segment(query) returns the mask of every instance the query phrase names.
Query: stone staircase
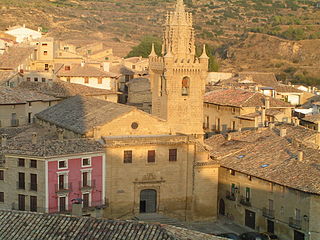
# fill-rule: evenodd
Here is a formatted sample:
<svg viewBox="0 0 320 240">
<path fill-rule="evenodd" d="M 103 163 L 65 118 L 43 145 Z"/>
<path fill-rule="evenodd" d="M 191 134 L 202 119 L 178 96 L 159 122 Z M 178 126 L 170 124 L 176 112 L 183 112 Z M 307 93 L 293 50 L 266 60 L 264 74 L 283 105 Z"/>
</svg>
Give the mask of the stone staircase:
<svg viewBox="0 0 320 240">
<path fill-rule="evenodd" d="M 144 213 L 146 214 L 141 214 L 134 217 L 133 220 L 138 221 L 149 223 L 158 223 L 163 224 L 170 225 L 178 227 L 186 228 L 186 226 L 180 221 L 176 219 L 167 217 L 166 216 L 154 213 Z"/>
</svg>

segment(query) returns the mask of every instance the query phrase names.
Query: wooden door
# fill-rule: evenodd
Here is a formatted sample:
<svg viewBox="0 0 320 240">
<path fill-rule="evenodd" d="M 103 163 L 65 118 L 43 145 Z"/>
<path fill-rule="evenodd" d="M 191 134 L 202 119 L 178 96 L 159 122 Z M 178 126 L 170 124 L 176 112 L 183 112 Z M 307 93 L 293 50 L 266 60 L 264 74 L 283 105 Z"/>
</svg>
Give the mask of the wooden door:
<svg viewBox="0 0 320 240">
<path fill-rule="evenodd" d="M 157 202 L 157 193 L 155 190 L 151 189 L 147 189 L 140 192 L 140 213 L 152 213 L 156 212 Z"/>
<path fill-rule="evenodd" d="M 255 212 L 251 211 L 246 209 L 245 212 L 245 224 L 246 226 L 251 228 L 254 229 L 255 229 Z"/>
</svg>

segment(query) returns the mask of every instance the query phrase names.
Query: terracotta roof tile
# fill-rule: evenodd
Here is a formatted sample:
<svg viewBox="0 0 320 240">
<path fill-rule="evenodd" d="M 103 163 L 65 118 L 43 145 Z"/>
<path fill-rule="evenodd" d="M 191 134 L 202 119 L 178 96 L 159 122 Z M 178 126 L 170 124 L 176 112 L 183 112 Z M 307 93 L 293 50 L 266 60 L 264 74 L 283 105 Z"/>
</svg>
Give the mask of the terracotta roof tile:
<svg viewBox="0 0 320 240">
<path fill-rule="evenodd" d="M 28 89 L 16 88 L 0 87 L 0 104 L 24 104 L 28 102 L 39 101 L 51 101 L 58 100 L 57 98 L 44 94 L 29 90 Z"/>
<path fill-rule="evenodd" d="M 110 72 L 106 72 L 95 67 L 91 66 L 87 64 L 84 64 L 84 66 L 81 66 L 81 64 L 70 64 L 70 70 L 66 70 L 65 66 L 69 65 L 67 64 L 66 64 L 60 68 L 57 72 L 57 76 L 60 77 L 117 77 L 117 74 Z"/>
<path fill-rule="evenodd" d="M 110 90 L 109 90 L 90 87 L 80 84 L 70 83 L 58 80 L 49 83 L 35 82 L 30 82 L 24 81 L 18 85 L 21 88 L 28 89 L 52 96 L 60 98 L 66 98 L 77 95 L 88 96 L 107 95 L 112 94 L 116 94 L 118 93 Z"/>
<path fill-rule="evenodd" d="M 219 164 L 223 167 L 228 168 L 275 183 L 310 193 L 320 194 L 320 163 L 319 165 L 320 152 L 314 145 L 306 146 L 304 140 L 311 137 L 310 131 L 307 128 L 290 126 L 287 123 L 272 130 L 266 129 L 248 131 L 231 133 L 232 140 L 228 141 L 220 135 L 216 135 L 204 141 L 211 149 L 211 155 L 215 163 Z M 287 133 L 286 137 L 280 137 L 278 132 L 281 128 L 287 128 Z M 302 150 L 304 156 L 302 161 L 298 160 L 298 152 Z M 316 135 L 313 130 L 313 137 Z M 304 130 L 304 134 L 300 133 Z"/>
<path fill-rule="evenodd" d="M 14 69 L 20 65 L 22 63 L 33 53 L 34 49 L 34 47 L 28 46 L 24 46 L 16 45 L 18 46 L 13 46 L 8 49 L 3 55 L 0 55 L 0 68 L 10 69 Z"/>
<path fill-rule="evenodd" d="M 104 240 L 108 239 L 117 240 L 187 240 L 213 240 L 224 239 L 217 237 L 185 229 L 157 224 L 153 224 L 131 221 L 110 220 L 85 217 L 77 217 L 61 215 L 54 215 L 38 213 L 11 211 L 0 210 L 0 239 L 7 239 L 15 240 L 26 239 L 43 240 L 56 239 L 89 239 Z"/>
<path fill-rule="evenodd" d="M 210 92 L 206 93 L 204 98 L 204 102 L 209 103 L 220 105 L 240 107 L 260 107 L 265 106 L 265 102 L 266 96 L 262 94 L 257 92 L 253 92 L 241 89 L 221 89 Z M 270 107 L 274 108 L 289 107 L 293 107 L 289 104 L 281 100 L 270 97 Z"/>
<path fill-rule="evenodd" d="M 77 95 L 77 96 L 69 98 L 54 106 L 47 109 L 35 115 L 40 119 L 54 124 L 60 127 L 65 128 L 79 134 L 84 134 L 93 129 L 94 127 L 103 125 L 113 120 L 122 115 L 131 112 L 136 108 L 125 105 L 106 101 L 98 99 L 91 97 L 86 97 Z"/>
</svg>

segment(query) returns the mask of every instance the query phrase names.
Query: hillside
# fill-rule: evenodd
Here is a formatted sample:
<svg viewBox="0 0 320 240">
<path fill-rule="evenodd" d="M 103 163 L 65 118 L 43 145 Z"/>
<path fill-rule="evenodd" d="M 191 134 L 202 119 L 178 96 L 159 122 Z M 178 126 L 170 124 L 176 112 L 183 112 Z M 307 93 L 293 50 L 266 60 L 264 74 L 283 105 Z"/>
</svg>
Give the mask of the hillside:
<svg viewBox="0 0 320 240">
<path fill-rule="evenodd" d="M 219 48 L 229 49 L 228 54 L 233 54 L 232 60 L 243 68 L 249 67 L 256 70 L 282 70 L 293 64 L 299 65 L 307 59 L 308 64 L 313 61 L 314 57 L 309 57 L 309 49 L 311 45 L 317 44 L 320 37 L 320 10 L 317 6 L 315 1 L 304 0 L 186 0 L 188 11 L 193 12 L 197 39 L 199 43 L 205 42 Z M 16 0 L 0 0 L 0 13 L 2 17 L 0 24 L 0 31 L 11 25 L 22 24 L 35 28 L 39 26 L 48 31 L 50 35 L 60 39 L 72 39 L 80 44 L 96 41 L 102 41 L 114 48 L 116 54 L 122 56 L 126 55 L 132 46 L 136 44 L 142 36 L 148 34 L 161 36 L 162 32 L 161 28 L 166 11 L 174 7 L 175 0 L 30 0 L 26 1 Z M 273 56 L 267 56 L 269 61 L 263 61 L 269 50 L 273 50 L 276 43 L 282 43 L 281 48 L 286 49 L 294 48 L 301 45 L 306 47 L 299 48 L 304 57 L 297 57 L 286 50 L 280 51 Z M 245 61 L 246 53 L 252 59 L 256 56 L 260 57 L 256 63 Z M 222 70 L 229 67 L 229 61 L 222 61 Z M 277 64 L 278 59 L 283 66 L 274 68 L 269 64 Z M 246 37 L 250 31 L 263 34 L 249 34 L 250 38 Z M 313 75 L 319 74 L 310 69 Z M 254 40 L 251 36 L 260 36 Z M 250 47 L 250 43 L 256 45 L 256 47 Z M 289 40 L 297 40 L 296 44 Z M 264 50 L 260 51 L 261 46 Z M 269 36 L 281 37 L 275 38 Z"/>
</svg>

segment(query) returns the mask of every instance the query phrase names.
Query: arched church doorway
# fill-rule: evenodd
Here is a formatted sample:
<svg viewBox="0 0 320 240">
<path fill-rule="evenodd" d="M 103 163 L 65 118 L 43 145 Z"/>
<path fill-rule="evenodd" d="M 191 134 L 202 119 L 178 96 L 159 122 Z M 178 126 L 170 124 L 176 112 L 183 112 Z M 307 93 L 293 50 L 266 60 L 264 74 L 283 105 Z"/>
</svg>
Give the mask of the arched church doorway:
<svg viewBox="0 0 320 240">
<path fill-rule="evenodd" d="M 156 212 L 157 200 L 157 194 L 156 190 L 150 189 L 145 189 L 147 190 L 142 190 L 140 193 L 140 213 L 152 213 Z"/>
<path fill-rule="evenodd" d="M 223 199 L 220 199 L 219 204 L 219 214 L 221 215 L 225 215 L 225 203 Z"/>
</svg>

